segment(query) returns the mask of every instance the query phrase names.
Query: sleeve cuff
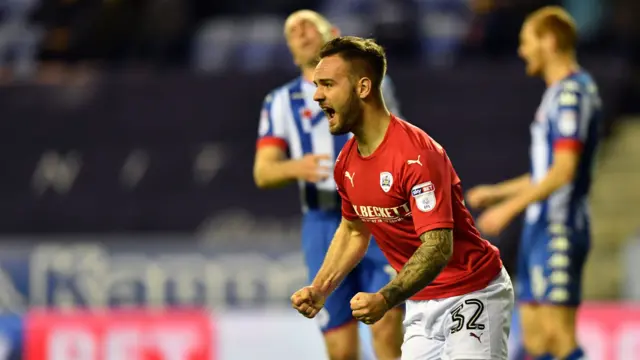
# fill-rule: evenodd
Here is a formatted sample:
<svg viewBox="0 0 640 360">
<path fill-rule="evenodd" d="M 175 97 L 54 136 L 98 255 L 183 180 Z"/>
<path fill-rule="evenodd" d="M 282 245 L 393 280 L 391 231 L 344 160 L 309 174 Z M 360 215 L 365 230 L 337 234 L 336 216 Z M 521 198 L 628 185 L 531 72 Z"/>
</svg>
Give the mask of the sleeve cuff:
<svg viewBox="0 0 640 360">
<path fill-rule="evenodd" d="M 453 229 L 454 227 L 454 222 L 452 221 L 440 221 L 438 222 L 431 223 L 424 225 L 422 225 L 418 227 L 416 227 L 416 232 L 419 236 L 426 232 L 431 231 L 437 229 Z"/>
<path fill-rule="evenodd" d="M 286 151 L 288 147 L 286 140 L 283 139 L 278 137 L 267 136 L 261 138 L 257 140 L 257 148 L 259 149 L 263 147 L 270 146 L 275 146 L 279 148 L 284 151 Z"/>
<path fill-rule="evenodd" d="M 572 138 L 564 138 L 562 139 L 556 140 L 553 145 L 554 150 L 569 150 L 578 152 L 582 150 L 583 146 L 582 142 L 580 140 Z"/>
</svg>

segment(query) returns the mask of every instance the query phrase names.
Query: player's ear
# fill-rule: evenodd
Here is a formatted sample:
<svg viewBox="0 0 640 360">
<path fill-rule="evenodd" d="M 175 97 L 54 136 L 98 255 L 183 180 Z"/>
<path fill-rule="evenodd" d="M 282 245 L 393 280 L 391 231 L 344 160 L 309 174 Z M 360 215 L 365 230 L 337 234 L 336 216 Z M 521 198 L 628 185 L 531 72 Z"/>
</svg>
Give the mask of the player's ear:
<svg viewBox="0 0 640 360">
<path fill-rule="evenodd" d="M 549 34 L 547 33 L 540 36 L 540 42 L 542 46 L 545 50 L 546 50 L 550 52 L 551 51 L 555 48 L 556 42 L 555 38 Z"/>
<path fill-rule="evenodd" d="M 357 92 L 360 98 L 363 99 L 365 98 L 371 93 L 372 89 L 372 82 L 370 78 L 366 77 L 362 77 L 358 82 L 357 87 Z"/>
</svg>

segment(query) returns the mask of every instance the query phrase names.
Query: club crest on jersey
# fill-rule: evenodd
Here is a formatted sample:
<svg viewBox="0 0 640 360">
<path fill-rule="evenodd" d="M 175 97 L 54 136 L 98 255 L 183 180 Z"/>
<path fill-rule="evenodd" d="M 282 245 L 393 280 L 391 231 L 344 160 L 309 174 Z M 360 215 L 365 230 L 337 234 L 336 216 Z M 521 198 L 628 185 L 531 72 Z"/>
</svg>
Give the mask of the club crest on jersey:
<svg viewBox="0 0 640 360">
<path fill-rule="evenodd" d="M 380 175 L 380 185 L 382 189 L 384 192 L 388 192 L 390 189 L 393 183 L 393 177 L 391 173 L 389 172 L 381 172 Z"/>
<path fill-rule="evenodd" d="M 428 212 L 434 209 L 436 205 L 435 187 L 432 182 L 428 182 L 422 183 L 415 186 L 411 189 L 411 193 L 414 198 L 417 207 L 420 211 L 424 212 Z"/>
<path fill-rule="evenodd" d="M 573 135 L 577 132 L 578 128 L 578 121 L 576 113 L 574 111 L 566 110 L 561 112 L 558 121 L 558 125 L 557 123 L 559 133 L 563 136 L 569 136 Z"/>
</svg>

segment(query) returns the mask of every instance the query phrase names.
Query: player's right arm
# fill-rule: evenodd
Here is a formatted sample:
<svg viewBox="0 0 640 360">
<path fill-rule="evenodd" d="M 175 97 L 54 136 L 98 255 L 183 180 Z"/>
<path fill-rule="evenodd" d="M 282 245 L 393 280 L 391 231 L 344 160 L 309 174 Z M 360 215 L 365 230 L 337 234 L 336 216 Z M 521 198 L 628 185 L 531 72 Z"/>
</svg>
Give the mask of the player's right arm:
<svg viewBox="0 0 640 360">
<path fill-rule="evenodd" d="M 354 219 L 350 220 L 343 217 L 341 223 L 336 231 L 322 265 L 311 285 L 321 291 L 323 295 L 327 296 L 333 292 L 344 279 L 362 259 L 367 251 L 369 244 L 371 234 L 364 224 L 358 219 Z"/>
<path fill-rule="evenodd" d="M 321 181 L 328 177 L 328 168 L 319 163 L 323 160 L 330 160 L 330 156 L 324 155 L 307 154 L 300 159 L 292 160 L 287 155 L 289 131 L 284 112 L 287 105 L 271 94 L 265 98 L 260 118 L 259 134 L 253 172 L 255 184 L 261 188 L 273 188 L 282 186 L 294 180 L 301 179 L 311 182 Z"/>
<path fill-rule="evenodd" d="M 311 318 L 315 317 L 322 308 L 326 297 L 333 292 L 344 279 L 362 259 L 365 255 L 369 246 L 371 234 L 367 227 L 360 220 L 346 194 L 340 179 L 336 174 L 343 174 L 341 166 L 336 166 L 334 170 L 334 176 L 336 180 L 337 190 L 342 199 L 342 220 L 334 235 L 322 265 L 311 285 L 304 288 L 294 293 L 291 299 L 293 307 L 306 317 Z"/>
<path fill-rule="evenodd" d="M 371 235 L 367 229 L 360 220 L 342 218 L 341 223 L 336 231 L 322 265 L 311 285 L 301 289 L 292 295 L 291 300 L 293 308 L 306 317 L 311 318 L 315 317 L 324 305 L 325 300 L 363 258 L 368 248 Z"/>
<path fill-rule="evenodd" d="M 481 185 L 474 187 L 467 192 L 466 201 L 469 206 L 473 208 L 481 208 L 489 206 L 501 201 L 509 198 L 531 187 L 531 177 L 529 173 L 492 185 Z"/>
<path fill-rule="evenodd" d="M 336 185 L 336 189 L 341 199 L 341 204 L 342 220 L 333 238 L 324 260 L 323 264 L 317 274 L 312 284 L 313 287 L 317 287 L 327 297 L 343 281 L 346 276 L 361 260 L 364 256 L 369 246 L 371 235 L 370 231 L 363 223 L 355 211 L 346 191 L 344 185 L 345 178 L 344 173 L 344 165 L 347 159 L 342 158 L 342 152 L 338 156 L 334 170 L 334 178 Z"/>
</svg>

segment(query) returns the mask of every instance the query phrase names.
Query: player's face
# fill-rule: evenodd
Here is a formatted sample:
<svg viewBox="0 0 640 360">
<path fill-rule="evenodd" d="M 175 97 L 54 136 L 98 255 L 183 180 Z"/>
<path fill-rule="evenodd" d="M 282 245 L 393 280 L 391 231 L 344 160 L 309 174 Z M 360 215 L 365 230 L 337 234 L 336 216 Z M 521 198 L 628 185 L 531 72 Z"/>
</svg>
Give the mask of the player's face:
<svg viewBox="0 0 640 360">
<path fill-rule="evenodd" d="M 328 119 L 330 132 L 334 135 L 345 134 L 352 131 L 355 125 L 359 123 L 362 116 L 362 109 L 360 99 L 356 91 L 356 87 L 350 74 L 350 64 L 343 60 L 340 56 L 334 55 L 322 59 L 316 67 L 314 75 L 314 83 L 318 86 L 314 95 L 314 100 L 318 102 Z"/>
<path fill-rule="evenodd" d="M 316 25 L 310 19 L 300 18 L 290 23 L 285 30 L 285 34 L 288 46 L 293 57 L 294 63 L 299 66 L 315 66 L 317 57 L 321 48 L 325 42 L 325 36 L 321 34 Z"/>
<path fill-rule="evenodd" d="M 537 35 L 531 23 L 525 23 L 520 33 L 520 43 L 518 51 L 520 57 L 525 61 L 526 67 L 526 71 L 529 76 L 540 76 L 544 68 L 545 60 L 543 48 L 541 40 Z"/>
</svg>

